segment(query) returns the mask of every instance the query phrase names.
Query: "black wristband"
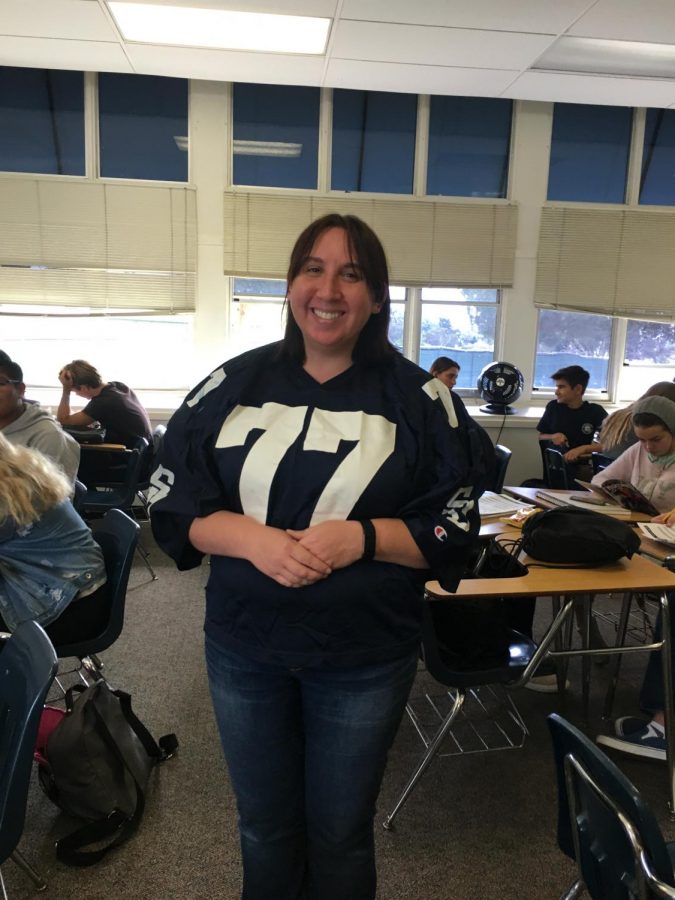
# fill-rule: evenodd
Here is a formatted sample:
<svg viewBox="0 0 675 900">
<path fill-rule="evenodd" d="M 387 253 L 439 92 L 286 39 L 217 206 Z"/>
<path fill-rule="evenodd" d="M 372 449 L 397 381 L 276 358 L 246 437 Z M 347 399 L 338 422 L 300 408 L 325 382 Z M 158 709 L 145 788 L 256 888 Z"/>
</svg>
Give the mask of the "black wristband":
<svg viewBox="0 0 675 900">
<path fill-rule="evenodd" d="M 369 561 L 374 559 L 376 550 L 376 530 L 371 520 L 365 519 L 367 520 L 360 520 L 364 535 L 364 550 L 361 558 Z"/>
</svg>

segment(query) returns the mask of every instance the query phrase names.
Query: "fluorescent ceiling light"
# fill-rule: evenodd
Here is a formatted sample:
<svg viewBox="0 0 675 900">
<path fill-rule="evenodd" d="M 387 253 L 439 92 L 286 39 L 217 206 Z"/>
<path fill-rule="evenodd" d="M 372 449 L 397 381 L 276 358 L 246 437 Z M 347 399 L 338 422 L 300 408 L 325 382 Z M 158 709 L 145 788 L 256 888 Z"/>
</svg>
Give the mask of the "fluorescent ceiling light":
<svg viewBox="0 0 675 900">
<path fill-rule="evenodd" d="M 577 73 L 585 73 L 636 77 L 669 78 L 675 77 L 675 46 L 667 44 L 572 37 L 562 37 L 538 59 L 533 68 L 537 70 Z"/>
<path fill-rule="evenodd" d="M 324 54 L 331 20 L 326 18 L 256 13 L 142 3 L 113 2 L 109 0 L 108 5 L 125 40 L 147 43 L 238 50 L 307 54 Z"/>
<path fill-rule="evenodd" d="M 233 144 L 233 151 L 235 155 L 243 155 L 290 158 L 299 158 L 302 152 L 302 143 L 248 140 L 234 139 Z M 175 135 L 174 140 L 179 150 L 187 152 L 189 145 L 188 136 L 182 135 Z"/>
</svg>

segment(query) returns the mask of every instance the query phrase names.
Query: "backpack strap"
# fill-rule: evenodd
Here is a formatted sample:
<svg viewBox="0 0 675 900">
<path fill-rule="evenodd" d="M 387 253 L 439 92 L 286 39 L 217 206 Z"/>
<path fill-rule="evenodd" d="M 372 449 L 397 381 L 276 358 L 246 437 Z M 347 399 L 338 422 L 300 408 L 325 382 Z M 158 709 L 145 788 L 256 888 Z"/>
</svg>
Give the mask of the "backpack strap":
<svg viewBox="0 0 675 900">
<path fill-rule="evenodd" d="M 118 689 L 112 692 L 119 699 L 121 709 L 125 718 L 136 734 L 143 745 L 149 757 L 157 763 L 163 762 L 170 758 L 178 748 L 178 741 L 174 732 L 161 736 L 157 742 L 144 725 L 133 712 L 131 704 L 131 695 Z"/>
</svg>

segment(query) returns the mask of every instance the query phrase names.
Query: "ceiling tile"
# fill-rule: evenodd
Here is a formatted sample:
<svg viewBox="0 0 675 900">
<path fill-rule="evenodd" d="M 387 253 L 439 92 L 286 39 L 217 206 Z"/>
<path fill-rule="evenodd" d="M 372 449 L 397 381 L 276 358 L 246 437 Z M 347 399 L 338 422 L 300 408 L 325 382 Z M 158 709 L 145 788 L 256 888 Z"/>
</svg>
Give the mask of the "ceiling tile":
<svg viewBox="0 0 675 900">
<path fill-rule="evenodd" d="M 522 69 L 531 64 L 554 40 L 550 36 L 488 31 L 343 21 L 336 26 L 331 55 L 336 58 L 480 68 L 484 67 Z"/>
<path fill-rule="evenodd" d="M 498 96 L 510 83 L 518 72 L 513 71 L 425 66 L 345 60 L 331 60 L 328 65 L 324 85 L 330 87 L 361 89 L 366 85 L 369 89 L 376 90 L 444 95 L 475 96 Z"/>
<path fill-rule="evenodd" d="M 98 3 L 85 0 L 52 0 L 46 4 L 43 0 L 2 0 L 0 15 L 0 34 L 33 37 L 45 37 L 102 41 L 118 41 L 118 37 L 108 18 Z"/>
<path fill-rule="evenodd" d="M 504 96 L 521 99 L 607 105 L 665 107 L 675 103 L 675 81 L 652 79 L 638 79 L 619 77 L 529 71 L 521 74 L 505 92 Z"/>
<path fill-rule="evenodd" d="M 671 0 L 627 0 L 600 0 L 567 32 L 572 35 L 622 40 L 675 43 L 675 3 Z"/>
<path fill-rule="evenodd" d="M 0 58 L 5 66 L 38 66 L 42 68 L 55 68 L 69 70 L 94 71 L 129 72 L 133 71 L 121 47 L 117 44 L 101 42 L 37 38 L 23 37 L 0 36 Z"/>
<path fill-rule="evenodd" d="M 408 0 L 344 0 L 341 10 L 341 19 L 346 19 L 466 28 L 560 34 L 581 14 L 594 4 L 594 0 L 531 0 L 473 0 L 469 3 L 464 0 L 425 0 L 413 4 Z"/>
</svg>

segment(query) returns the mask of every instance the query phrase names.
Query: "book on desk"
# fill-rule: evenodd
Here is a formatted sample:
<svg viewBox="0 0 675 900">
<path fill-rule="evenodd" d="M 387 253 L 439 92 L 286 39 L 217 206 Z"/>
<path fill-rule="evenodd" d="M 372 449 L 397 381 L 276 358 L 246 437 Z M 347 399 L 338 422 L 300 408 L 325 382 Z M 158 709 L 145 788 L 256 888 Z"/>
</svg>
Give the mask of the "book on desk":
<svg viewBox="0 0 675 900">
<path fill-rule="evenodd" d="M 578 491 L 567 491 L 563 490 L 549 491 L 542 489 L 537 491 L 536 496 L 547 503 L 556 506 L 570 506 L 592 510 L 610 516 L 623 519 L 631 519 L 632 511 L 615 503 L 599 501 L 590 491 L 586 497 Z"/>
</svg>

